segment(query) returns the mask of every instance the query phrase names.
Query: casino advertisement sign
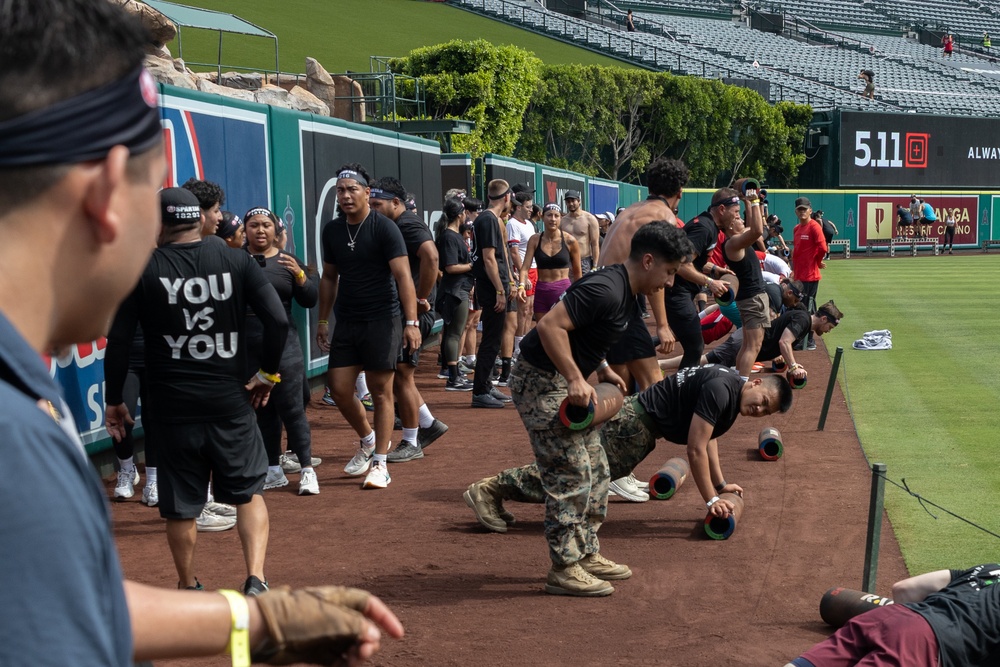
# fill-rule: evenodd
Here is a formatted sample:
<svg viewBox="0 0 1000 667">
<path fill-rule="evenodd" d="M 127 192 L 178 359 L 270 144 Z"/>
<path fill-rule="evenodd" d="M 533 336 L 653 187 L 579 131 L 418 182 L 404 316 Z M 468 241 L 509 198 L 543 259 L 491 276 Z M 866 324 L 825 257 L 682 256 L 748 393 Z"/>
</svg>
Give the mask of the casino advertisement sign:
<svg viewBox="0 0 1000 667">
<path fill-rule="evenodd" d="M 944 240 L 945 226 L 944 222 L 950 213 L 956 219 L 955 245 L 977 245 L 979 241 L 979 197 L 975 195 L 927 195 L 920 197 L 933 207 L 938 220 L 927 225 L 926 237 Z M 896 195 L 858 195 L 858 208 L 857 245 L 862 248 L 870 242 L 887 241 L 900 235 L 897 225 L 896 209 L 900 205 L 908 208 L 910 204 L 910 196 L 903 194 Z"/>
</svg>

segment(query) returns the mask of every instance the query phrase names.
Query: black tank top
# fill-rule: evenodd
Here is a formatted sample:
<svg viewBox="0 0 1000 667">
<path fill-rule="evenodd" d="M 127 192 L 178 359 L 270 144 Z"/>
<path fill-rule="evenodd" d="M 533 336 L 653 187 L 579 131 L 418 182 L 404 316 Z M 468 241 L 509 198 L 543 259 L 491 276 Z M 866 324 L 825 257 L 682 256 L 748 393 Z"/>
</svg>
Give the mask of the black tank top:
<svg viewBox="0 0 1000 667">
<path fill-rule="evenodd" d="M 539 270 L 566 269 L 570 267 L 570 254 L 565 239 L 565 234 L 561 232 L 560 240 L 561 246 L 559 251 L 555 254 L 550 256 L 544 253 L 542 249 L 542 243 L 545 237 L 540 237 L 538 246 L 535 255 L 536 268 Z"/>
<path fill-rule="evenodd" d="M 735 300 L 743 300 L 764 292 L 764 284 L 760 261 L 753 247 L 745 248 L 743 259 L 733 262 L 726 253 L 726 246 L 729 241 L 728 237 L 723 243 L 721 249 L 726 263 L 733 271 L 739 282 L 739 289 Z"/>
</svg>

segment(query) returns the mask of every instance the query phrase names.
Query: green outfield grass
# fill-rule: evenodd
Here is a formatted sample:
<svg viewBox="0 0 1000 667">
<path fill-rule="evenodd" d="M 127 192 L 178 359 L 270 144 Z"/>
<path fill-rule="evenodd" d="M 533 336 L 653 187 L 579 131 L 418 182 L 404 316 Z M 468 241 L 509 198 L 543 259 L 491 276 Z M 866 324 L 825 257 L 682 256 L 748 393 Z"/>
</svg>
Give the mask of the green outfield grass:
<svg viewBox="0 0 1000 667">
<path fill-rule="evenodd" d="M 841 382 L 853 410 L 858 432 L 870 462 L 885 462 L 890 480 L 906 480 L 912 491 L 1000 535 L 1000 477 L 997 473 L 998 433 L 1000 429 L 1000 346 L 996 286 L 1000 280 L 1000 256 L 977 255 L 829 261 L 819 288 L 819 304 L 832 298 L 845 315 L 839 327 L 825 337 L 831 356 L 838 345 L 845 349 Z M 931 507 L 935 520 L 906 492 L 887 483 L 885 503 L 910 573 L 1000 560 L 1000 540 Z M 850 347 L 865 331 L 891 329 L 894 344 L 892 351 L 857 351 Z"/>
<path fill-rule="evenodd" d="M 281 71 L 295 73 L 305 72 L 305 57 L 315 57 L 329 72 L 369 72 L 369 56 L 402 56 L 419 47 L 437 44 L 460 38 L 469 40 L 482 38 L 496 44 L 513 44 L 531 51 L 548 64 L 572 63 L 629 66 L 620 61 L 453 7 L 423 0 L 271 0 L 179 0 L 179 4 L 232 13 L 278 35 Z M 274 49 L 271 40 L 237 35 L 225 35 L 223 39 L 223 62 L 229 65 L 274 70 Z M 184 58 L 190 62 L 217 62 L 218 33 L 185 28 L 183 32 Z M 169 47 L 173 55 L 178 56 L 177 39 Z"/>
</svg>

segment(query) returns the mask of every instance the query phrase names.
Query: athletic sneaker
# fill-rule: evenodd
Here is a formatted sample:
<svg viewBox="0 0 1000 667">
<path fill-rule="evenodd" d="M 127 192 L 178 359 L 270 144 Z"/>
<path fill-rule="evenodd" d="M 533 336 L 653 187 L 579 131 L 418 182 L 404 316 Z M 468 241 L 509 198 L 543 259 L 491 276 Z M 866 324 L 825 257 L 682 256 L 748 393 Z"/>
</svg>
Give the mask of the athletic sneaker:
<svg viewBox="0 0 1000 667">
<path fill-rule="evenodd" d="M 473 383 L 460 377 L 456 381 L 447 380 L 445 387 L 445 391 L 458 391 L 463 392 L 472 391 L 474 387 Z"/>
<path fill-rule="evenodd" d="M 374 406 L 372 397 L 370 393 L 366 393 L 364 396 L 359 398 L 366 411 L 373 412 L 374 410 Z"/>
<path fill-rule="evenodd" d="M 505 394 L 495 387 L 490 390 L 490 396 L 506 404 L 512 402 L 512 398 L 508 395 Z"/>
<path fill-rule="evenodd" d="M 205 591 L 204 587 L 196 577 L 195 579 L 195 585 L 191 586 L 183 587 L 185 591 L 186 590 Z M 177 588 L 180 589 L 182 588 L 181 582 L 178 582 Z"/>
<path fill-rule="evenodd" d="M 267 592 L 269 587 L 266 581 L 262 581 L 257 577 L 252 575 L 246 579 L 243 589 L 244 596 L 257 596 Z"/>
<path fill-rule="evenodd" d="M 114 498 L 122 500 L 128 499 L 134 496 L 134 485 L 138 484 L 140 480 L 140 476 L 137 469 L 134 466 L 131 471 L 121 470 L 118 471 L 116 486 L 114 492 Z"/>
<path fill-rule="evenodd" d="M 816 345 L 814 340 L 810 339 L 807 343 L 806 348 L 807 351 L 812 351 L 816 350 Z"/>
<path fill-rule="evenodd" d="M 650 497 L 647 492 L 639 489 L 633 473 L 629 475 L 610 482 L 609 491 L 631 502 L 644 502 L 648 501 Z"/>
<path fill-rule="evenodd" d="M 327 405 L 332 406 L 336 406 L 330 387 L 327 385 L 325 388 L 325 392 L 322 398 L 322 402 Z"/>
<path fill-rule="evenodd" d="M 391 462 L 405 462 L 425 457 L 422 448 L 417 444 L 407 440 L 401 440 L 395 449 L 389 452 L 386 459 Z"/>
<path fill-rule="evenodd" d="M 449 372 L 447 367 L 442 367 L 439 371 L 437 375 L 437 379 L 447 379 L 450 377 Z"/>
<path fill-rule="evenodd" d="M 497 399 L 490 393 L 484 394 L 473 394 L 471 405 L 474 408 L 504 408 L 506 404 L 502 401 Z"/>
<path fill-rule="evenodd" d="M 544 591 L 549 594 L 585 597 L 598 597 L 610 595 L 614 592 L 614 588 L 606 581 L 599 579 L 588 572 L 578 563 L 574 563 L 558 569 L 554 564 L 548 574 Z"/>
<path fill-rule="evenodd" d="M 424 449 L 446 433 L 448 430 L 448 426 L 439 420 L 434 418 L 431 426 L 424 428 L 422 427 L 418 429 L 417 443 L 421 449 Z"/>
<path fill-rule="evenodd" d="M 472 368 L 463 361 L 459 361 L 458 366 L 459 372 L 462 374 L 475 374 L 475 369 L 473 364 Z"/>
<path fill-rule="evenodd" d="M 297 473 L 301 471 L 301 465 L 298 460 L 297 455 L 293 452 L 288 452 L 281 455 L 279 459 L 282 470 L 286 473 L 291 474 Z M 312 467 L 316 467 L 322 463 L 322 459 L 317 457 L 310 457 L 310 463 Z"/>
<path fill-rule="evenodd" d="M 237 522 L 235 518 L 216 515 L 203 510 L 196 520 L 197 532 L 219 532 L 231 529 L 235 526 Z"/>
<path fill-rule="evenodd" d="M 374 449 L 374 445 L 369 449 L 363 446 L 359 442 L 358 449 L 356 453 L 344 468 L 344 472 L 349 475 L 358 476 L 366 473 L 371 465 Z"/>
<path fill-rule="evenodd" d="M 496 382 L 496 386 L 506 387 L 509 385 L 510 375 L 508 374 L 506 375 L 501 375 Z"/>
<path fill-rule="evenodd" d="M 232 505 L 216 502 L 213 500 L 206 503 L 204 507 L 205 511 L 206 511 L 217 516 L 233 518 L 237 517 L 237 509 Z"/>
<path fill-rule="evenodd" d="M 300 479 L 298 494 L 301 495 L 318 495 L 320 491 L 316 474 L 312 469 L 303 470 Z"/>
<path fill-rule="evenodd" d="M 156 483 L 151 484 L 147 483 L 142 492 L 142 503 L 150 507 L 154 507 L 158 505 L 158 488 Z"/>
<path fill-rule="evenodd" d="M 362 489 L 383 489 L 387 487 L 391 480 L 386 464 L 379 461 L 372 461 L 370 469 L 362 485 Z"/>
<path fill-rule="evenodd" d="M 643 491 L 648 491 L 649 485 L 649 481 L 640 481 L 636 479 L 633 472 L 631 476 L 637 488 Z"/>
<path fill-rule="evenodd" d="M 266 475 L 263 488 L 266 490 L 283 487 L 288 484 L 288 480 L 283 470 L 279 467 L 276 471 L 269 468 Z"/>
</svg>

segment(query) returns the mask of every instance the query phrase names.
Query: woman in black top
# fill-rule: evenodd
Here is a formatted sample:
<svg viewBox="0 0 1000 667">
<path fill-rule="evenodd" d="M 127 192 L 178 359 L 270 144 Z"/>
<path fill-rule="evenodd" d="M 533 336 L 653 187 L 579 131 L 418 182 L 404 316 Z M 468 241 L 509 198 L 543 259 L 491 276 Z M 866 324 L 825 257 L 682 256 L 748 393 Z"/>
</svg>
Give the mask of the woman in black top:
<svg viewBox="0 0 1000 667">
<path fill-rule="evenodd" d="M 222 220 L 218 226 L 216 231 L 216 235 L 221 238 L 231 247 L 237 249 L 243 248 L 245 240 L 245 232 L 243 222 L 239 216 L 229 211 L 222 211 Z"/>
<path fill-rule="evenodd" d="M 542 233 L 534 235 L 529 239 L 519 277 L 518 298 L 523 301 L 527 299 L 525 295 L 527 275 L 533 259 L 536 265 L 538 280 L 535 293 L 534 314 L 535 321 L 540 320 L 559 300 L 571 284 L 570 274 L 574 282 L 582 277 L 579 246 L 574 237 L 561 231 L 561 210 L 557 204 L 550 203 L 545 205 L 543 213 L 544 229 Z"/>
<path fill-rule="evenodd" d="M 305 309 L 313 307 L 318 300 L 318 285 L 315 277 L 309 275 L 304 266 L 297 258 L 278 249 L 274 244 L 279 222 L 277 216 L 267 208 L 253 208 L 244 217 L 248 250 L 257 260 L 268 279 L 275 288 L 288 316 L 289 326 L 287 339 L 279 370 L 281 381 L 274 389 L 267 405 L 257 410 L 258 423 L 268 456 L 268 470 L 264 489 L 285 486 L 288 482 L 280 465 L 282 422 L 287 430 L 289 449 L 295 453 L 302 468 L 299 489 L 299 495 L 319 493 L 318 483 L 311 462 L 311 435 L 303 404 L 304 358 L 291 314 L 292 300 Z M 261 329 L 255 317 L 248 315 L 246 336 L 250 365 L 257 368 Z"/>
<path fill-rule="evenodd" d="M 458 368 L 459 344 L 468 319 L 470 294 L 474 282 L 470 254 L 464 235 L 465 219 L 463 202 L 455 197 L 444 201 L 443 216 L 446 226 L 436 239 L 442 276 L 435 308 L 442 318 L 444 325 L 442 340 L 442 362 L 448 373 L 445 389 L 449 391 L 472 391 L 472 385 L 461 377 Z"/>
</svg>

